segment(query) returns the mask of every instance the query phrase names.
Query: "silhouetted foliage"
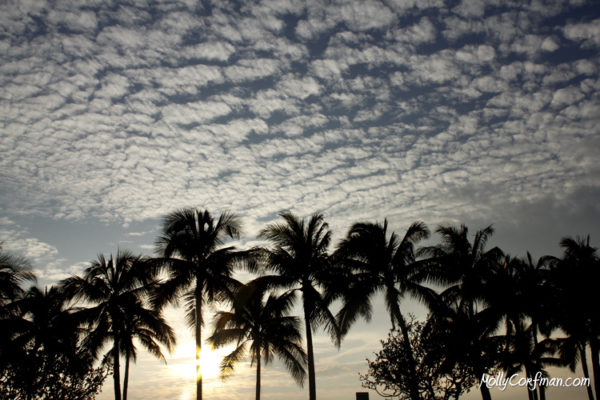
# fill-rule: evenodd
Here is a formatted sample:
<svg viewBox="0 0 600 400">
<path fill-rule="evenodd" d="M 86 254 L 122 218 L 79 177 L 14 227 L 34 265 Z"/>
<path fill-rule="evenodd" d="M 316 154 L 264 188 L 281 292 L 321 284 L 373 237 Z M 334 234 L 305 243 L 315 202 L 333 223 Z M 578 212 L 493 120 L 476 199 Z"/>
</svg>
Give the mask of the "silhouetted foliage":
<svg viewBox="0 0 600 400">
<path fill-rule="evenodd" d="M 74 310 L 68 307 L 68 300 L 60 289 L 53 287 L 43 292 L 33 286 L 17 301 L 21 315 L 12 317 L 12 326 L 17 327 L 11 331 L 10 342 L 10 351 L 3 354 L 3 368 L 0 378 L 0 398 L 13 399 L 93 399 L 100 390 L 108 372 L 106 364 L 94 368 L 94 359 L 86 347 L 82 345 L 79 339 L 80 332 Z"/>
<path fill-rule="evenodd" d="M 120 400 L 122 394 L 120 378 L 120 355 L 124 355 L 128 367 L 130 358 L 135 356 L 135 348 L 132 341 L 134 337 L 140 340 L 143 346 L 158 357 L 163 357 L 158 343 L 165 345 L 170 350 L 176 341 L 174 333 L 157 311 L 147 308 L 148 297 L 151 291 L 156 288 L 155 270 L 139 256 L 135 256 L 126 251 L 118 251 L 116 258 L 107 259 L 101 254 L 85 271 L 83 277 L 73 276 L 61 282 L 63 289 L 70 299 L 87 301 L 91 305 L 77 312 L 78 321 L 89 329 L 83 344 L 91 353 L 94 358 L 98 358 L 100 350 L 107 344 L 111 346 L 104 359 L 112 363 L 115 400 Z"/>
<path fill-rule="evenodd" d="M 331 232 L 322 214 L 314 214 L 306 221 L 299 218 L 291 213 L 287 212 L 279 214 L 285 222 L 270 224 L 259 235 L 270 242 L 274 247 L 265 251 L 267 262 L 267 268 L 277 273 L 279 286 L 292 291 L 297 291 L 301 293 L 305 325 L 305 331 L 307 346 L 307 352 L 309 387 L 309 400 L 316 400 L 316 386 L 312 332 L 317 326 L 323 325 L 330 334 L 333 340 L 338 344 L 341 336 L 335 317 L 328 308 L 330 299 L 327 292 L 332 279 L 331 274 L 331 260 L 328 250 L 331 238 Z"/>
<path fill-rule="evenodd" d="M 231 310 L 218 312 L 215 319 L 215 329 L 208 341 L 217 348 L 228 344 L 235 343 L 236 347 L 229 355 L 225 356 L 221 364 L 222 376 L 227 376 L 232 372 L 234 367 L 248 352 L 251 356 L 251 365 L 256 365 L 256 400 L 260 400 L 261 382 L 261 365 L 270 363 L 276 354 L 297 382 L 302 386 L 305 376 L 306 355 L 301 344 L 302 336 L 299 329 L 300 321 L 297 317 L 288 315 L 294 302 L 295 293 L 289 291 L 279 296 L 267 291 L 269 284 L 270 276 L 262 276 L 240 287 L 236 293 Z"/>
<path fill-rule="evenodd" d="M 339 291 L 343 305 L 337 316 L 341 331 L 345 333 L 360 314 L 369 321 L 371 314 L 371 297 L 378 292 L 383 292 L 386 307 L 394 330 L 397 325 L 404 339 L 408 386 L 411 390 L 411 399 L 419 400 L 416 373 L 416 362 L 411 355 L 411 351 L 408 328 L 400 308 L 401 299 L 408 293 L 421 300 L 431 297 L 431 290 L 420 285 L 417 277 L 420 265 L 415 262 L 415 251 L 414 246 L 418 241 L 428 237 L 429 231 L 423 222 L 415 222 L 408 228 L 402 239 L 393 232 L 388 236 L 387 230 L 388 224 L 386 219 L 383 224 L 373 223 L 354 223 L 346 236 L 339 244 L 335 254 L 336 263 L 342 266 L 342 271 L 345 275 L 344 279 L 336 279 L 341 286 Z"/>
<path fill-rule="evenodd" d="M 184 299 L 189 323 L 195 329 L 198 358 L 202 342 L 203 305 L 223 301 L 232 303 L 230 311 L 219 311 L 211 340 L 216 347 L 234 341 L 238 347 L 223 361 L 222 369 L 229 372 L 247 349 L 257 369 L 257 399 L 260 395 L 260 367 L 277 353 L 300 383 L 307 365 L 310 400 L 317 399 L 312 331 L 323 325 L 337 345 L 359 317 L 370 320 L 373 294 L 382 293 L 393 329 L 362 381 L 364 385 L 386 395 L 415 400 L 457 398 L 488 374 L 501 370 L 509 374 L 522 372 L 529 378 L 546 371 L 546 366 L 567 366 L 573 370 L 580 363 L 585 377 L 592 377 L 596 391 L 600 388 L 600 316 L 596 302 L 597 283 L 600 279 L 600 261 L 588 238 L 562 238 L 563 257 L 543 256 L 535 264 L 529 252 L 525 258 L 510 257 L 497 248 L 485 249 L 493 230 L 490 226 L 475 233 L 471 242 L 466 226 L 439 226 L 440 243 L 416 250 L 416 243 L 429 235 L 424 223 L 413 223 L 402 238 L 387 230 L 387 220 L 382 224 L 361 222 L 353 224 L 333 255 L 328 252 L 332 234 L 321 213 L 304 220 L 289 212 L 279 214 L 284 222 L 269 224 L 259 233 L 272 247 L 237 251 L 223 242 L 240 237 L 240 222 L 236 216 L 225 212 L 216 221 L 207 210 L 185 209 L 166 215 L 157 245 L 158 258 L 146 259 L 122 252 L 107 261 L 102 255 L 83 274 L 65 280 L 60 287 L 43 291 L 27 285 L 36 281 L 26 259 L 0 251 L 0 398 L 31 399 L 94 399 L 107 375 L 112 371 L 116 398 L 126 400 L 130 360 L 136 360 L 137 343 L 161 359 L 161 344 L 171 349 L 176 337 L 160 313 L 163 306 Z M 430 315 L 426 322 L 405 321 L 399 302 L 408 295 L 429 307 Z M 297 317 L 288 314 L 295 298 L 301 299 L 306 339 L 306 356 L 301 346 Z M 261 275 L 245 286 L 232 277 L 239 266 Z M 528 393 L 530 400 L 546 400 L 543 386 Z M 125 378 L 121 392 L 119 358 L 125 357 Z M 488 387 L 480 385 L 483 400 L 492 399 Z M 197 399 L 202 398 L 202 379 L 198 374 Z M 330 308 L 333 303 L 341 306 L 335 318 Z M 594 400 L 594 389 L 588 386 L 588 397 Z M 166 273 L 166 280 L 158 282 L 159 272 Z M 108 344 L 109 352 L 100 357 L 100 351 Z M 74 307 L 82 299 L 87 307 Z"/>
<path fill-rule="evenodd" d="M 450 369 L 446 368 L 443 359 L 438 356 L 446 351 L 444 342 L 434 335 L 434 331 L 428 330 L 425 322 L 418 322 L 411 318 L 406 324 L 410 342 L 407 347 L 403 334 L 397 330 L 391 330 L 387 339 L 381 341 L 382 350 L 377 353 L 374 360 L 367 360 L 369 370 L 361 378 L 363 387 L 375 390 L 380 396 L 406 400 L 411 399 L 412 381 L 415 376 L 419 399 L 426 400 L 445 400 L 458 397 L 469 390 L 475 382 L 475 377 L 473 371 L 468 365 L 456 364 Z M 413 361 L 415 366 L 415 375 L 409 367 Z"/>
<path fill-rule="evenodd" d="M 74 358 L 59 354 L 51 354 L 42 348 L 36 351 L 27 348 L 21 355 L 19 361 L 4 368 L 0 374 L 0 398 L 4 399 L 25 400 L 33 399 L 44 400 L 93 400 L 100 391 L 105 379 L 111 371 L 107 364 L 103 364 L 97 367 L 93 367 L 93 359 L 88 355 L 81 354 Z"/>
<path fill-rule="evenodd" d="M 199 357 L 202 345 L 201 330 L 203 323 L 202 304 L 232 299 L 235 289 L 241 284 L 233 278 L 234 267 L 242 263 L 246 256 L 247 252 L 236 252 L 234 247 L 223 247 L 224 240 L 228 237 L 232 239 L 239 239 L 241 230 L 240 220 L 234 215 L 229 213 L 223 213 L 216 221 L 207 210 L 191 209 L 182 209 L 167 215 L 163 220 L 162 234 L 156 241 L 157 252 L 161 258 L 157 260 L 166 269 L 168 276 L 166 280 L 155 293 L 154 302 L 156 306 L 161 307 L 170 302 L 177 304 L 181 297 L 185 302 L 187 323 L 195 329 L 196 349 L 196 382 L 197 400 L 202 400 L 202 377 L 200 373 Z"/>
</svg>

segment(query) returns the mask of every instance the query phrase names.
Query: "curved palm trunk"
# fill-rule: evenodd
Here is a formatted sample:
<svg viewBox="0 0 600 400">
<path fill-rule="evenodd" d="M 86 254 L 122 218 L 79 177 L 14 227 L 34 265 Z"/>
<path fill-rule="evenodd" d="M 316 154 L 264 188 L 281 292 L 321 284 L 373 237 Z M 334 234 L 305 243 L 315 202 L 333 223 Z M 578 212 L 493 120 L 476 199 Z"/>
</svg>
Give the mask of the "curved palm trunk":
<svg viewBox="0 0 600 400">
<path fill-rule="evenodd" d="M 304 313 L 306 333 L 307 347 L 308 379 L 309 377 L 309 400 L 316 400 L 316 384 L 315 373 L 314 358 L 312 338 L 312 333 L 310 323 L 309 314 L 310 306 L 304 301 Z"/>
<path fill-rule="evenodd" d="M 197 282 L 196 286 L 195 295 L 195 329 L 196 351 L 196 372 L 197 400 L 202 400 L 202 375 L 201 371 L 200 358 L 202 345 L 201 334 L 201 323 L 202 317 L 201 308 L 202 304 L 201 292 L 201 288 Z"/>
<path fill-rule="evenodd" d="M 587 357 L 585 349 L 586 348 L 582 346 L 578 346 L 579 348 L 581 362 L 582 366 L 582 370 L 583 374 L 586 379 L 589 379 L 589 372 L 587 362 Z M 594 400 L 594 394 L 591 385 L 589 385 L 586 387 L 589 400 Z"/>
<path fill-rule="evenodd" d="M 130 357 L 129 351 L 127 351 L 126 354 L 125 374 L 124 378 L 123 387 L 123 400 L 127 400 L 128 385 L 129 377 Z"/>
<path fill-rule="evenodd" d="M 257 363 L 256 384 L 256 400 L 260 400 L 261 384 L 261 365 L 260 350 L 257 351 L 258 354 L 256 355 Z"/>
<path fill-rule="evenodd" d="M 410 363 L 409 368 L 411 376 L 410 377 L 410 395 L 412 400 L 420 400 L 416 377 L 416 361 L 415 363 L 413 352 L 408 333 L 408 328 L 404 319 L 399 309 L 398 309 L 396 317 L 398 321 L 405 345 L 405 349 Z"/>
<path fill-rule="evenodd" d="M 115 338 L 114 342 L 113 353 L 113 376 L 114 386 L 115 400 L 121 400 L 120 376 L 119 353 L 119 341 Z"/>
<path fill-rule="evenodd" d="M 599 350 L 600 352 L 599 344 L 597 338 L 592 335 L 590 338 L 590 342 L 591 356 L 592 367 L 594 378 L 594 385 L 596 396 L 598 397 L 600 389 L 600 365 Z"/>
</svg>

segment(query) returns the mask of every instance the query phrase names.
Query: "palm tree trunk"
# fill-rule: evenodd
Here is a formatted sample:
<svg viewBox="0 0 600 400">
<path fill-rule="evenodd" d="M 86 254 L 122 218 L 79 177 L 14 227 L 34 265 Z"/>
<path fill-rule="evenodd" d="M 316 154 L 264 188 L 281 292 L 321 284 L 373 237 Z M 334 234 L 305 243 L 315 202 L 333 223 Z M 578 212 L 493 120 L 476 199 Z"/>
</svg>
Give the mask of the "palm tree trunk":
<svg viewBox="0 0 600 400">
<path fill-rule="evenodd" d="M 532 390 L 532 388 L 528 385 L 526 388 L 528 392 L 528 396 L 530 400 L 538 400 L 537 391 L 537 389 Z M 533 382 L 534 377 L 530 370 L 526 366 L 525 370 L 527 378 L 532 380 Z"/>
<path fill-rule="evenodd" d="M 528 385 L 526 388 L 528 396 L 528 400 L 534 400 L 533 394 Z M 530 378 L 530 375 L 527 371 L 526 374 L 527 378 Z"/>
<path fill-rule="evenodd" d="M 113 355 L 113 376 L 114 386 L 115 400 L 121 400 L 120 376 L 119 353 L 119 341 L 116 337 L 114 340 Z"/>
<path fill-rule="evenodd" d="M 257 361 L 256 383 L 256 400 L 260 400 L 261 382 L 261 365 L 260 350 L 257 350 L 258 355 L 257 353 L 256 357 Z"/>
<path fill-rule="evenodd" d="M 585 346 L 578 346 L 580 354 L 580 356 L 582 367 L 582 371 L 586 379 L 589 379 L 589 372 L 587 362 L 587 357 L 585 349 Z M 589 400 L 594 400 L 594 396 L 592 388 L 589 384 L 586 388 Z"/>
<path fill-rule="evenodd" d="M 546 400 L 546 396 L 545 392 L 546 390 L 544 386 L 540 385 L 538 389 L 539 391 L 539 399 L 542 400 Z"/>
<path fill-rule="evenodd" d="M 489 390 L 485 384 L 483 384 L 480 389 L 482 396 L 482 400 L 492 400 L 490 391 Z"/>
<path fill-rule="evenodd" d="M 196 372 L 197 400 L 202 400 L 202 375 L 201 371 L 200 358 L 202 345 L 201 334 L 201 322 L 202 318 L 201 307 L 202 306 L 201 287 L 197 280 L 196 284 L 195 295 L 195 329 L 196 351 Z"/>
<path fill-rule="evenodd" d="M 405 345 L 405 350 L 409 360 L 410 380 L 410 395 L 412 400 L 420 400 L 416 376 L 416 363 L 414 359 L 413 352 L 408 333 L 408 328 L 404 319 L 401 312 L 400 313 L 398 309 L 398 315 L 395 317 L 398 321 Z"/>
<path fill-rule="evenodd" d="M 592 367 L 594 378 L 594 385 L 596 396 L 597 398 L 600 391 L 600 365 L 599 352 L 600 350 L 597 338 L 592 335 L 590 338 L 590 342 L 591 356 Z"/>
<path fill-rule="evenodd" d="M 124 378 L 123 387 L 123 400 L 127 400 L 128 384 L 129 377 L 130 357 L 129 351 L 127 351 L 126 354 L 125 374 Z"/>
<path fill-rule="evenodd" d="M 534 349 L 537 349 L 539 344 L 538 341 L 538 327 L 537 322 L 533 318 L 531 323 L 532 329 L 532 336 L 534 345 Z M 545 392 L 545 388 L 541 383 L 538 387 L 539 397 L 540 400 L 546 400 Z"/>
<path fill-rule="evenodd" d="M 315 374 L 314 359 L 312 337 L 309 314 L 309 310 L 312 310 L 305 300 L 304 305 L 304 313 L 306 333 L 307 347 L 308 376 L 309 380 L 309 400 L 316 400 L 316 387 Z"/>
<path fill-rule="evenodd" d="M 480 389 L 482 397 L 482 400 L 492 400 L 491 395 L 489 389 L 485 383 L 481 383 L 481 380 L 484 374 L 485 369 L 484 369 L 480 367 L 475 367 L 474 370 L 476 375 L 480 381 Z"/>
</svg>

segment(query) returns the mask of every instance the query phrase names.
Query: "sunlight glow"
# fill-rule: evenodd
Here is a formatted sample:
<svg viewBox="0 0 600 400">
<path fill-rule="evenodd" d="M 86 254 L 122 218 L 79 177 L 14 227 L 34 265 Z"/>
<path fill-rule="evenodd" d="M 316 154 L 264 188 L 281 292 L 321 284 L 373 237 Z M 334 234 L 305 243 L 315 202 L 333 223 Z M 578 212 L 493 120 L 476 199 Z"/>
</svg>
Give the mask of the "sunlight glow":
<svg viewBox="0 0 600 400">
<path fill-rule="evenodd" d="M 220 378 L 220 366 L 222 359 L 234 349 L 234 347 L 226 347 L 212 350 L 210 345 L 204 344 L 199 354 L 199 360 L 196 362 L 193 349 L 196 347 L 194 342 L 187 342 L 177 347 L 168 365 L 172 375 L 190 380 L 202 377 L 204 385 L 209 384 L 219 384 Z"/>
</svg>

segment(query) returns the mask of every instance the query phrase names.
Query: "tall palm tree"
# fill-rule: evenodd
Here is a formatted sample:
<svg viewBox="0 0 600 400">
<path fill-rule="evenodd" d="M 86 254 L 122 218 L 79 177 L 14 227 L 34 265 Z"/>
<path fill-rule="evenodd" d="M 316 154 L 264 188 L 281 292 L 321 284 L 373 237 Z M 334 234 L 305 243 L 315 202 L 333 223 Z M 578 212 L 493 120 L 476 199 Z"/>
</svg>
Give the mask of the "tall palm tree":
<svg viewBox="0 0 600 400">
<path fill-rule="evenodd" d="M 585 338 L 577 337 L 572 331 L 568 336 L 554 339 L 556 350 L 564 365 L 566 365 L 573 372 L 575 372 L 577 367 L 577 363 L 580 362 L 584 378 L 590 380 L 590 375 L 587 358 L 587 343 Z M 595 400 L 594 388 L 590 385 L 585 385 L 589 400 Z"/>
<path fill-rule="evenodd" d="M 299 318 L 288 315 L 294 300 L 294 293 L 289 291 L 279 296 L 270 293 L 265 301 L 265 295 L 264 278 L 270 277 L 262 277 L 243 286 L 238 290 L 234 300 L 232 310 L 227 312 L 223 311 L 217 313 L 214 332 L 209 340 L 216 348 L 232 343 L 236 343 L 236 348 L 224 358 L 221 365 L 222 373 L 226 375 L 233 370 L 234 366 L 249 349 L 252 364 L 256 363 L 256 400 L 260 400 L 261 384 L 261 362 L 268 364 L 275 354 L 283 361 L 293 377 L 301 385 L 306 374 L 304 367 L 307 358 L 301 343 L 301 334 L 299 330 Z"/>
<path fill-rule="evenodd" d="M 328 308 L 328 301 L 326 293 L 322 292 L 331 281 L 330 260 L 328 249 L 331 238 L 331 232 L 322 214 L 314 214 L 307 222 L 288 212 L 284 212 L 279 215 L 284 219 L 284 223 L 277 223 L 269 224 L 259 235 L 273 244 L 274 248 L 265 250 L 268 268 L 279 275 L 278 281 L 281 286 L 295 292 L 301 292 L 305 327 L 310 400 L 316 400 L 316 387 L 312 330 L 323 323 L 338 346 L 340 337 L 335 318 Z"/>
<path fill-rule="evenodd" d="M 164 334 L 171 330 L 162 319 L 154 315 L 154 311 L 144 307 L 145 303 L 151 289 L 156 285 L 155 276 L 156 270 L 142 260 L 140 256 L 135 256 L 127 251 L 119 251 L 115 259 L 111 255 L 108 260 L 101 254 L 85 271 L 83 277 L 75 276 L 68 278 L 61 283 L 66 295 L 74 300 L 84 300 L 92 305 L 76 313 L 81 321 L 89 326 L 90 332 L 83 342 L 96 358 L 99 351 L 107 343 L 111 342 L 112 346 L 104 359 L 112 359 L 115 400 L 121 400 L 122 396 L 120 381 L 120 355 L 131 348 L 129 334 L 136 334 L 130 327 L 132 320 L 138 326 L 153 328 L 145 332 L 159 342 L 168 346 L 172 345 L 172 334 Z M 150 352 L 154 351 L 152 343 L 145 341 L 145 337 L 137 335 L 141 342 Z"/>
<path fill-rule="evenodd" d="M 548 284 L 549 268 L 556 259 L 549 256 L 541 257 L 535 264 L 529 251 L 525 259 L 514 257 L 506 256 L 503 264 L 498 264 L 492 272 L 493 276 L 486 288 L 486 301 L 492 309 L 496 310 L 499 318 L 504 318 L 506 343 L 504 364 L 507 371 L 514 372 L 514 368 L 523 368 L 529 377 L 533 377 L 538 373 L 546 374 L 543 369 L 545 365 L 558 365 L 560 360 L 550 357 L 555 347 L 555 342 L 549 338 L 552 329 L 548 323 L 550 317 L 556 309 L 553 305 L 553 293 Z M 528 390 L 531 400 L 545 400 L 545 388 L 540 385 L 537 389 L 539 396 L 536 391 Z M 545 333 L 546 338 L 542 343 L 538 339 L 540 326 Z"/>
<path fill-rule="evenodd" d="M 163 222 L 162 233 L 155 244 L 161 262 L 166 268 L 168 277 L 155 296 L 154 303 L 159 306 L 172 302 L 177 303 L 181 295 L 186 301 L 187 322 L 195 329 L 196 353 L 196 376 L 197 400 L 202 400 L 202 379 L 200 367 L 200 358 L 202 343 L 201 328 L 203 324 L 202 308 L 203 304 L 227 299 L 231 297 L 235 289 L 239 284 L 232 276 L 234 267 L 246 254 L 234 251 L 234 247 L 222 247 L 226 238 L 236 239 L 240 238 L 241 224 L 235 215 L 225 212 L 216 221 L 209 212 L 191 208 L 178 210 L 166 216 Z"/>
<path fill-rule="evenodd" d="M 123 385 L 123 400 L 127 400 L 130 363 L 131 358 L 135 363 L 137 356 L 137 350 L 134 339 L 141 343 L 144 348 L 150 353 L 161 360 L 166 363 L 166 361 L 161 349 L 161 344 L 166 346 L 170 353 L 176 344 L 176 338 L 175 333 L 160 313 L 153 309 L 145 308 L 141 301 L 137 298 L 133 298 L 134 303 L 130 307 L 133 312 L 125 312 L 132 317 L 126 320 L 123 327 L 122 336 L 120 340 L 121 346 L 121 351 L 125 358 L 125 365 Z"/>
<path fill-rule="evenodd" d="M 340 242 L 334 256 L 343 267 L 346 279 L 342 279 L 347 289 L 341 291 L 344 295 L 343 306 L 337 316 L 341 332 L 346 334 L 351 324 L 360 314 L 369 320 L 372 309 L 370 300 L 375 293 L 382 291 L 384 294 L 385 304 L 391 319 L 393 329 L 398 325 L 403 336 L 407 354 L 410 364 L 409 369 L 412 373 L 410 381 L 410 397 L 414 400 L 420 400 L 416 374 L 416 363 L 410 344 L 408 326 L 400 308 L 400 302 L 405 293 L 410 293 L 423 300 L 431 294 L 430 290 L 423 287 L 415 280 L 418 269 L 415 259 L 414 245 L 420 240 L 428 237 L 429 231 L 423 222 L 415 222 L 409 227 L 402 240 L 393 232 L 388 236 L 387 230 L 388 224 L 385 219 L 383 224 L 375 223 L 355 223 L 350 229 L 345 239 Z"/>
<path fill-rule="evenodd" d="M 500 314 L 495 310 L 487 307 L 486 299 L 490 285 L 493 286 L 493 274 L 501 263 L 503 252 L 497 247 L 485 251 L 486 244 L 494 229 L 489 226 L 475 233 L 473 244 L 469 240 L 467 227 L 462 224 L 460 228 L 452 226 L 441 226 L 436 230 L 442 237 L 441 244 L 422 249 L 419 254 L 431 256 L 431 266 L 427 276 L 430 282 L 443 285 L 449 285 L 441 294 L 442 301 L 432 311 L 439 316 L 438 320 L 448 331 L 458 335 L 462 335 L 465 340 L 453 347 L 448 346 L 449 351 L 460 349 L 460 353 L 453 352 L 455 357 L 470 354 L 465 362 L 472 362 L 478 380 L 498 361 L 493 356 L 497 351 L 495 342 L 492 337 L 500 321 Z M 491 395 L 486 385 L 480 385 L 483 400 L 491 400 Z"/>
<path fill-rule="evenodd" d="M 597 399 L 600 391 L 600 361 L 599 357 L 600 345 L 599 341 L 600 335 L 600 317 L 596 306 L 597 300 L 597 283 L 600 279 L 600 262 L 596 248 L 591 247 L 589 235 L 587 238 L 574 238 L 566 237 L 561 240 L 560 244 L 563 249 L 563 256 L 553 269 L 551 283 L 559 298 L 560 311 L 556 324 L 575 342 L 584 349 L 589 345 L 590 351 L 594 385 Z M 585 351 L 581 356 L 581 361 L 585 362 Z"/>
</svg>

